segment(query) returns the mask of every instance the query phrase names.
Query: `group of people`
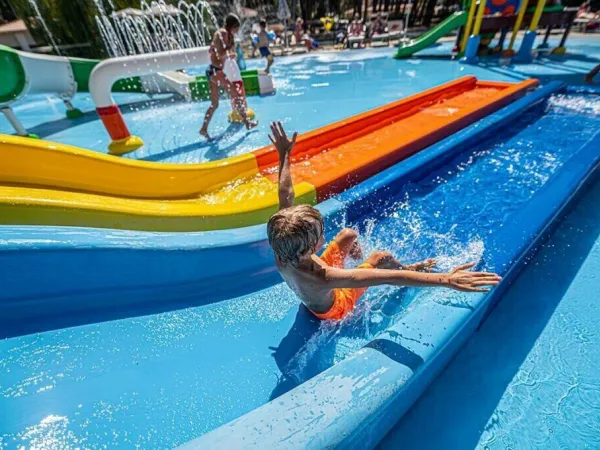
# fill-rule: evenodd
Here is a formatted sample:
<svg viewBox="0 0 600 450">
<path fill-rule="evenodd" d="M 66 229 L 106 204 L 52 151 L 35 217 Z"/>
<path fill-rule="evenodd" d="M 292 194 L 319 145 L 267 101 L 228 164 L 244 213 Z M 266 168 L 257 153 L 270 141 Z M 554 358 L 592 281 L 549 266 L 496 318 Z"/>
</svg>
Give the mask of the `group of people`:
<svg viewBox="0 0 600 450">
<path fill-rule="evenodd" d="M 266 20 L 262 18 L 259 23 L 259 28 L 257 32 L 253 33 L 252 38 L 252 45 L 253 49 L 252 56 L 255 56 L 257 49 L 260 53 L 264 58 L 270 44 L 273 40 L 276 44 L 283 44 L 284 39 L 272 31 L 268 30 Z M 294 46 L 304 46 L 308 52 L 317 49 L 319 46 L 317 42 L 312 38 L 308 29 L 301 18 L 298 18 L 295 23 L 294 30 L 289 43 Z M 272 54 L 269 49 L 268 53 Z"/>
<path fill-rule="evenodd" d="M 350 48 L 352 39 L 353 38 L 361 38 L 361 46 L 370 40 L 373 36 L 388 33 L 388 24 L 381 14 L 376 14 L 367 25 L 364 24 L 360 16 L 357 12 L 347 29 L 347 38 L 344 43 Z"/>
<path fill-rule="evenodd" d="M 244 93 L 233 84 L 227 77 L 224 70 L 227 59 L 237 57 L 235 50 L 235 36 L 240 27 L 240 19 L 234 14 L 227 14 L 223 27 L 215 32 L 209 49 L 210 59 L 209 67 L 206 71 L 206 75 L 209 86 L 211 104 L 207 110 L 203 124 L 199 132 L 206 139 L 211 140 L 208 128 L 214 114 L 219 105 L 219 99 L 221 88 L 228 94 L 240 115 L 245 126 L 249 130 L 255 127 L 257 123 L 248 117 L 245 102 Z M 275 33 L 268 30 L 266 20 L 262 18 L 259 22 L 259 29 L 252 41 L 254 46 L 267 61 L 265 72 L 268 74 L 275 59 L 270 49 L 270 42 L 276 39 Z M 297 19 L 294 37 L 297 43 L 303 42 L 309 52 L 319 45 L 312 40 L 301 18 Z"/>
<path fill-rule="evenodd" d="M 388 32 L 388 26 L 387 22 L 381 14 L 372 17 L 370 22 L 366 25 L 362 21 L 360 14 L 356 13 L 352 21 L 345 27 L 338 27 L 334 31 L 336 44 L 339 44 L 345 47 L 351 47 L 352 38 L 359 38 L 361 41 L 360 46 L 366 45 L 373 36 L 382 35 Z M 267 66 L 266 70 L 268 73 L 273 61 L 273 55 L 269 47 L 271 42 L 282 44 L 284 40 L 274 32 L 268 30 L 266 20 L 261 19 L 258 25 L 258 31 L 252 34 L 253 57 L 258 50 L 261 56 L 267 58 Z M 309 52 L 318 48 L 319 44 L 312 37 L 308 28 L 301 17 L 296 20 L 290 44 L 293 46 L 302 46 Z"/>
</svg>

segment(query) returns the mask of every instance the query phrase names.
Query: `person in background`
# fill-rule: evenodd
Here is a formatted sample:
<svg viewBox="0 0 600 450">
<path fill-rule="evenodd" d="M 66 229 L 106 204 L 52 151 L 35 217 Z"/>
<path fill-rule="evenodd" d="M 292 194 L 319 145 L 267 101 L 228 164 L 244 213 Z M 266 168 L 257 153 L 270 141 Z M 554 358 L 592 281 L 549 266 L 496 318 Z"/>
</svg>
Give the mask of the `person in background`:
<svg viewBox="0 0 600 450">
<path fill-rule="evenodd" d="M 206 75 L 210 90 L 210 96 L 211 104 L 208 109 L 205 116 L 204 122 L 200 130 L 200 134 L 210 141 L 211 138 L 208 132 L 208 126 L 219 104 L 220 89 L 223 88 L 230 96 L 233 99 L 239 98 L 241 95 L 226 76 L 223 70 L 227 58 L 236 58 L 234 37 L 240 26 L 240 19 L 234 14 L 228 14 L 225 19 L 224 26 L 215 32 L 212 42 L 209 49 L 210 63 Z M 247 116 L 245 107 L 241 107 L 239 110 L 246 128 L 249 130 L 259 125 L 256 121 L 250 121 Z"/>
<path fill-rule="evenodd" d="M 267 25 L 265 19 L 261 19 L 259 23 L 260 29 L 257 37 L 258 41 L 258 48 L 260 53 L 262 57 L 266 58 L 267 64 L 265 71 L 268 74 L 272 65 L 274 61 L 273 55 L 269 48 L 269 41 L 274 39 L 274 33 L 267 31 Z"/>
<path fill-rule="evenodd" d="M 353 20 L 348 27 L 347 41 L 349 48 L 352 44 L 352 38 L 361 38 L 358 43 L 359 47 L 365 46 L 363 41 L 365 37 L 365 28 L 362 22 L 358 13 L 356 13 Z"/>
<path fill-rule="evenodd" d="M 315 50 L 319 48 L 319 46 L 318 42 L 313 39 L 312 38 L 309 31 L 308 27 L 305 23 L 304 27 L 304 32 L 301 38 L 308 52 Z"/>
<path fill-rule="evenodd" d="M 302 18 L 298 17 L 295 24 L 294 36 L 296 44 L 297 45 L 299 45 L 302 41 L 302 37 L 304 33 L 303 22 Z"/>
<path fill-rule="evenodd" d="M 589 17 L 591 13 L 591 5 L 589 0 L 587 0 L 581 4 L 578 10 L 577 15 L 578 18 L 592 18 L 590 17 Z"/>
<path fill-rule="evenodd" d="M 360 19 L 360 14 L 356 13 L 353 20 L 349 25 L 348 30 L 348 36 L 353 37 L 357 37 L 363 35 L 364 35 L 364 28 L 362 23 Z"/>
<path fill-rule="evenodd" d="M 373 34 L 385 34 L 387 30 L 387 25 L 380 14 L 378 13 L 375 20 L 373 27 Z"/>
<path fill-rule="evenodd" d="M 347 31 L 346 27 L 341 25 L 340 23 L 336 23 L 336 44 L 339 48 L 343 48 L 346 47 L 347 43 Z"/>
</svg>

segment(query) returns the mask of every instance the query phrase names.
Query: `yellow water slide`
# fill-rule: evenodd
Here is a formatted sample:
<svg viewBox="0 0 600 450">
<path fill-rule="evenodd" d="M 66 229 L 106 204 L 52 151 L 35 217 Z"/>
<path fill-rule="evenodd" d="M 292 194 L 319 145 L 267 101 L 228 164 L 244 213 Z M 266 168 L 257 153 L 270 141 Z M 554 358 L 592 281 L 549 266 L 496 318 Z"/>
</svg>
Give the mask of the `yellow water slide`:
<svg viewBox="0 0 600 450">
<path fill-rule="evenodd" d="M 4 224 L 62 225 L 157 231 L 187 231 L 231 228 L 260 223 L 276 210 L 278 202 L 276 184 L 260 174 L 255 155 L 251 153 L 214 162 L 190 165 L 164 164 L 123 159 L 53 142 L 4 135 L 0 135 L 0 221 Z M 294 186 L 299 202 L 314 204 L 316 200 L 315 188 L 307 183 L 299 183 Z"/>
</svg>

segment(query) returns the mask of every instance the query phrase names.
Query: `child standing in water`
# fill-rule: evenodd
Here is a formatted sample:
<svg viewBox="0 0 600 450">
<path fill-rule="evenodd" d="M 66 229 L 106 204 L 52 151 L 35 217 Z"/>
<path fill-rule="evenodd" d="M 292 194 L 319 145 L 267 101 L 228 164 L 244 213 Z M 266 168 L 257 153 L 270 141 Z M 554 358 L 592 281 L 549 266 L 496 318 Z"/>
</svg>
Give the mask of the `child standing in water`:
<svg viewBox="0 0 600 450">
<path fill-rule="evenodd" d="M 219 100 L 220 88 L 223 88 L 233 100 L 242 96 L 224 74 L 223 70 L 226 59 L 230 57 L 235 57 L 234 50 L 235 45 L 234 36 L 239 29 L 240 25 L 239 18 L 234 14 L 230 14 L 226 17 L 224 27 L 216 31 L 209 50 L 210 58 L 210 65 L 206 73 L 207 78 L 210 90 L 210 96 L 211 104 L 207 110 L 200 134 L 210 140 L 211 139 L 208 133 L 208 126 L 215 112 L 219 105 Z M 257 126 L 257 122 L 248 119 L 245 107 L 240 103 L 238 110 L 247 129 L 249 130 Z"/>
<path fill-rule="evenodd" d="M 288 285 L 315 316 L 321 319 L 340 320 L 353 309 L 356 303 L 368 287 L 387 284 L 398 286 L 444 287 L 467 292 L 482 292 L 490 290 L 484 286 L 496 286 L 501 279 L 497 274 L 482 272 L 469 272 L 475 263 L 464 264 L 455 268 L 449 273 L 427 273 L 435 266 L 436 260 L 430 259 L 413 264 L 402 264 L 388 251 L 375 251 L 356 269 L 345 269 L 344 264 L 346 257 L 362 258 L 362 252 L 357 240 L 357 233 L 351 229 L 342 229 L 319 257 L 316 253 L 325 245 L 323 218 L 318 210 L 308 205 L 293 205 L 295 196 L 290 169 L 290 155 L 296 142 L 297 132 L 289 140 L 280 122 L 273 122 L 271 126 L 272 136 L 268 136 L 279 154 L 279 194 L 280 210 L 269 219 L 267 230 L 269 242 L 275 254 L 276 265 L 281 275 Z"/>
<path fill-rule="evenodd" d="M 258 39 L 258 48 L 261 56 L 267 58 L 267 66 L 265 72 L 268 74 L 272 65 L 274 61 L 273 55 L 269 48 L 269 41 L 272 40 L 270 32 L 267 31 L 267 25 L 265 19 L 261 19 L 259 23 L 260 29 L 257 37 Z"/>
</svg>

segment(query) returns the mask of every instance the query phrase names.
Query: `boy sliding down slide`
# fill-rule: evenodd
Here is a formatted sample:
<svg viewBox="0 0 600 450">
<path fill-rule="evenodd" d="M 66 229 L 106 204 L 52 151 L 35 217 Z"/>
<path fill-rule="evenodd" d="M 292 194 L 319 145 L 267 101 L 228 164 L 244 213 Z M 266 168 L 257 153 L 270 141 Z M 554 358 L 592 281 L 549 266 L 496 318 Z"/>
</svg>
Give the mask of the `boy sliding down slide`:
<svg viewBox="0 0 600 450">
<path fill-rule="evenodd" d="M 282 277 L 310 311 L 320 319 L 340 320 L 353 309 L 357 301 L 368 287 L 387 284 L 401 286 L 445 287 L 468 292 L 485 292 L 490 290 L 484 286 L 496 286 L 502 278 L 493 273 L 468 271 L 475 263 L 464 264 L 455 268 L 449 273 L 421 273 L 430 271 L 437 262 L 433 259 L 409 265 L 402 264 L 387 251 L 375 251 L 356 269 L 344 269 L 344 260 L 348 255 L 357 259 L 362 257 L 356 231 L 349 229 L 341 230 L 319 258 L 316 254 L 325 244 L 323 219 L 318 210 L 308 205 L 293 206 L 295 196 L 290 171 L 290 154 L 296 142 L 297 132 L 289 140 L 280 122 L 273 122 L 271 126 L 272 136 L 268 136 L 279 154 L 279 194 L 280 210 L 269 219 L 267 229 L 269 242 L 275 254 L 276 265 Z"/>
<path fill-rule="evenodd" d="M 206 72 L 206 75 L 210 89 L 210 96 L 211 104 L 207 110 L 200 134 L 209 140 L 211 139 L 208 133 L 208 126 L 215 112 L 219 105 L 219 89 L 223 87 L 232 99 L 238 99 L 241 95 L 232 83 L 228 80 L 223 71 L 226 59 L 230 57 L 235 58 L 236 56 L 234 52 L 235 45 L 234 36 L 239 29 L 240 25 L 239 18 L 234 14 L 228 14 L 225 19 L 225 26 L 215 32 L 209 51 L 211 64 Z M 249 130 L 257 126 L 258 122 L 248 120 L 246 109 L 240 101 L 238 110 L 247 129 Z"/>
</svg>

